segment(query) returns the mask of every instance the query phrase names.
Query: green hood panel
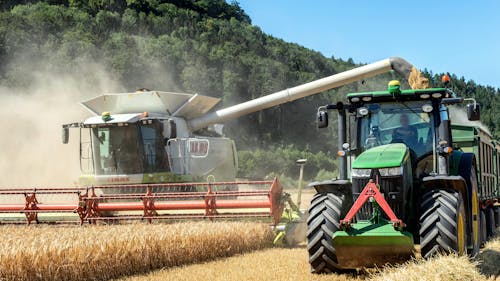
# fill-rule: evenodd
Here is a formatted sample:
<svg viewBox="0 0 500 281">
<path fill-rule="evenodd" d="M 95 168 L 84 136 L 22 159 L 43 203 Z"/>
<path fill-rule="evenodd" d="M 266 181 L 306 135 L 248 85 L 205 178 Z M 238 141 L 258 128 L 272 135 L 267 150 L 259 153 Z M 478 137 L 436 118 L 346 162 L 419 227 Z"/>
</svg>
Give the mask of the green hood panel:
<svg viewBox="0 0 500 281">
<path fill-rule="evenodd" d="M 375 147 L 365 151 L 358 156 L 354 161 L 351 168 L 367 169 L 368 168 L 375 168 L 396 167 L 401 165 L 404 161 L 408 154 L 408 150 L 405 144 L 399 143 L 394 143 Z"/>
</svg>

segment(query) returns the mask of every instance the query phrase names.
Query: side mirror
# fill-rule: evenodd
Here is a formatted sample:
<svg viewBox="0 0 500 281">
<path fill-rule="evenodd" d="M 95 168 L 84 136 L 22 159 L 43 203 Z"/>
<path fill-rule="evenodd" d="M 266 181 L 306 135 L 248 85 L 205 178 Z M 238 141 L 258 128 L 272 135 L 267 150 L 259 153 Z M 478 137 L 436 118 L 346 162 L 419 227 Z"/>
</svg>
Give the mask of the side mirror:
<svg viewBox="0 0 500 281">
<path fill-rule="evenodd" d="M 62 142 L 63 144 L 67 144 L 69 141 L 69 128 L 67 127 L 63 127 L 62 136 Z"/>
<path fill-rule="evenodd" d="M 467 104 L 467 116 L 469 121 L 479 121 L 480 119 L 480 104 L 478 103 L 470 103 L 472 104 Z"/>
<path fill-rule="evenodd" d="M 318 111 L 317 114 L 317 127 L 320 128 L 324 128 L 328 127 L 328 113 L 325 111 Z"/>
</svg>

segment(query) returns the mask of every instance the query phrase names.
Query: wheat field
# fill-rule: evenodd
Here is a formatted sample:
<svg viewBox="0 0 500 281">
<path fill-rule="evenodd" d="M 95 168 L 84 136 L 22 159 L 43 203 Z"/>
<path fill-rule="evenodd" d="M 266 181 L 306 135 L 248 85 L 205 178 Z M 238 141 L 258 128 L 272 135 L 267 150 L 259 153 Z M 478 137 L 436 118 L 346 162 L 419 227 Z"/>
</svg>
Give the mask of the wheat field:
<svg viewBox="0 0 500 281">
<path fill-rule="evenodd" d="M 272 280 L 298 280 L 337 281 L 370 280 L 380 281 L 391 280 L 398 281 L 405 280 L 418 281 L 422 280 L 437 281 L 467 280 L 474 281 L 500 280 L 500 236 L 486 244 L 482 252 L 476 260 L 469 260 L 466 256 L 447 255 L 439 256 L 429 260 L 418 258 L 397 266 L 390 266 L 380 269 L 372 269 L 360 272 L 356 275 L 343 274 L 317 275 L 311 274 L 309 270 L 307 250 L 303 248 L 273 248 L 200 264 L 196 264 L 161 270 L 141 275 L 120 279 L 120 281 L 140 281 L 173 280 L 177 281 L 200 280 L 215 280 L 222 281 L 239 280 L 243 281 Z"/>
<path fill-rule="evenodd" d="M 84 226 L 49 226 L 45 225 L 33 226 L 0 226 L 0 240 L 2 244 L 0 251 L 0 280 L 106 280 L 123 276 L 148 272 L 152 270 L 208 261 L 263 248 L 271 245 L 273 235 L 267 224 L 247 222 L 223 222 L 219 223 L 203 222 L 188 222 L 172 224 L 147 224 Z"/>
<path fill-rule="evenodd" d="M 298 248 L 270 248 L 273 235 L 267 224 L 247 222 L 188 222 L 171 224 L 148 224 L 80 226 L 0 226 L 0 240 L 2 244 L 0 251 L 0 280 L 107 280 L 117 278 L 122 281 L 181 280 L 319 280 L 481 280 L 500 280 L 500 236 L 488 242 L 477 259 L 472 261 L 465 257 L 453 256 L 440 256 L 430 260 L 416 259 L 402 265 L 362 271 L 355 275 L 314 275 L 309 272 L 307 251 L 304 247 Z"/>
</svg>

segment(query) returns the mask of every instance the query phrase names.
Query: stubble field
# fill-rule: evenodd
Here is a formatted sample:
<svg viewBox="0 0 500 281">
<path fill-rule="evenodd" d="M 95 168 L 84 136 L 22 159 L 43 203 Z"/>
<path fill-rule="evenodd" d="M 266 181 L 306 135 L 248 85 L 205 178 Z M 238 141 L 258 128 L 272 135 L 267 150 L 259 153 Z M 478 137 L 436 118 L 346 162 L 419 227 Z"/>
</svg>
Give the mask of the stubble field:
<svg viewBox="0 0 500 281">
<path fill-rule="evenodd" d="M 416 259 L 398 266 L 391 266 L 381 269 L 373 269 L 362 271 L 355 275 L 344 274 L 316 275 L 311 274 L 309 270 L 307 251 L 305 247 L 286 249 L 288 248 L 275 248 L 258 251 L 210 262 L 160 270 L 148 274 L 119 279 L 121 281 L 186 280 L 218 280 L 222 281 L 237 280 L 316 280 L 320 281 L 327 280 L 337 281 L 350 280 L 398 280 L 430 280 L 500 280 L 500 237 L 487 243 L 480 256 L 473 261 L 464 256 L 459 257 L 454 255 L 440 256 L 430 260 Z"/>
</svg>

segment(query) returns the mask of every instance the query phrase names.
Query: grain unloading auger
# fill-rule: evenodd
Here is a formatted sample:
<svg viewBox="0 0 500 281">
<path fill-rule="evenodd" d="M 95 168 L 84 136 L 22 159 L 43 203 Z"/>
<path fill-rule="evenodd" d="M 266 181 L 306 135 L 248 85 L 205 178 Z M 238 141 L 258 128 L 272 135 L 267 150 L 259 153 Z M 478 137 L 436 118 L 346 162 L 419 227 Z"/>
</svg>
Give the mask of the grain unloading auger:
<svg viewBox="0 0 500 281">
<path fill-rule="evenodd" d="M 208 198 L 217 197 L 236 197 L 241 204 L 233 203 L 232 206 L 239 209 L 253 207 L 245 202 L 243 194 L 237 193 L 239 184 L 229 183 L 219 186 L 216 196 L 206 190 L 200 191 L 197 182 L 213 176 L 218 181 L 233 181 L 236 175 L 237 165 L 237 156 L 234 142 L 218 133 L 215 124 L 247 114 L 292 101 L 393 70 L 412 83 L 421 83 L 420 74 L 412 65 L 400 58 L 394 57 L 359 67 L 327 77 L 216 111 L 208 112 L 218 103 L 219 99 L 198 95 L 150 91 L 146 90 L 133 93 L 105 94 L 83 102 L 82 105 L 95 115 L 81 122 L 63 125 L 63 143 L 69 142 L 69 128 L 80 128 L 80 158 L 82 173 L 79 180 L 81 186 L 89 186 L 101 193 L 95 200 L 125 200 L 119 204 L 100 202 L 98 211 L 122 211 L 121 207 L 138 210 L 137 202 L 126 202 L 126 195 L 142 194 L 138 198 L 150 198 L 146 190 L 149 185 L 159 184 L 151 197 L 172 200 L 196 196 L 206 203 L 197 206 L 202 209 L 211 204 Z M 271 196 L 272 191 L 267 190 L 267 200 L 274 202 L 269 207 L 268 214 L 274 218 L 281 207 L 276 207 L 277 202 L 285 201 L 280 194 Z M 9 205 L 0 205 L 0 211 L 21 211 Z M 144 218 L 149 218 L 147 200 L 142 208 Z M 191 209 L 187 204 L 175 204 L 176 210 Z M 38 194 L 42 189 L 36 189 L 32 194 Z M 42 204 L 37 201 L 36 206 L 41 208 Z M 218 192 L 230 192 L 224 196 Z M 84 199 L 88 202 L 94 202 L 89 199 Z"/>
</svg>

